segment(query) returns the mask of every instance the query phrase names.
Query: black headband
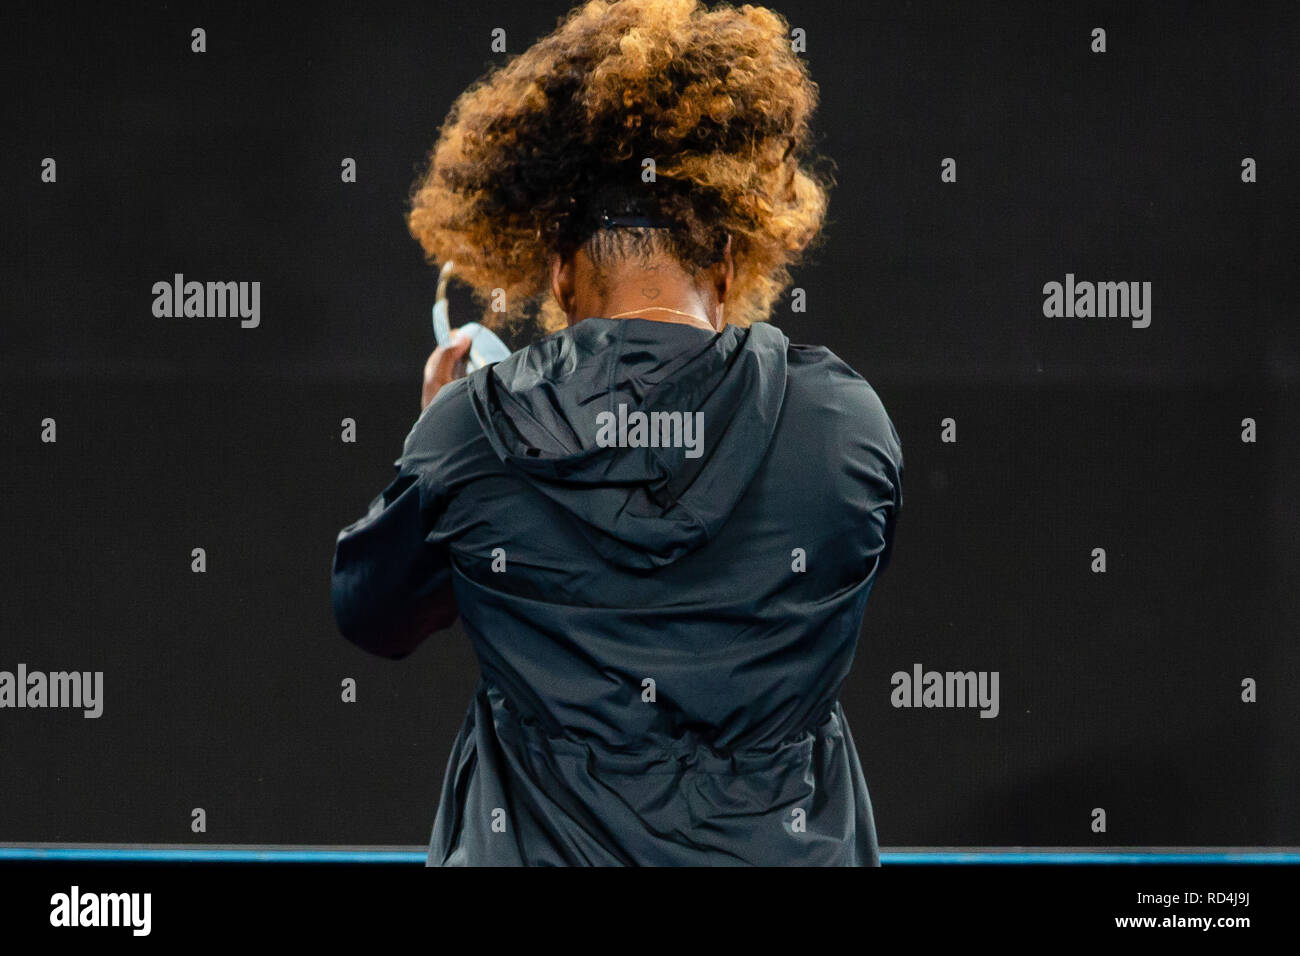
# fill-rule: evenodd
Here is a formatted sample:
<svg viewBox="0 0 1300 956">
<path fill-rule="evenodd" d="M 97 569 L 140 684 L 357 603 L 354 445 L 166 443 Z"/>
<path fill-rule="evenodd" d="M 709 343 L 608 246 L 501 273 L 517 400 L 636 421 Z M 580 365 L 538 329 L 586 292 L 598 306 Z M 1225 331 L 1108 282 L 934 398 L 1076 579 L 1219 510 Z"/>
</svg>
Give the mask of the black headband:
<svg viewBox="0 0 1300 956">
<path fill-rule="evenodd" d="M 600 218 L 599 227 L 603 229 L 624 228 L 672 228 L 677 224 L 670 220 L 659 217 L 649 216 L 611 215 L 607 212 L 603 212 Z"/>
</svg>

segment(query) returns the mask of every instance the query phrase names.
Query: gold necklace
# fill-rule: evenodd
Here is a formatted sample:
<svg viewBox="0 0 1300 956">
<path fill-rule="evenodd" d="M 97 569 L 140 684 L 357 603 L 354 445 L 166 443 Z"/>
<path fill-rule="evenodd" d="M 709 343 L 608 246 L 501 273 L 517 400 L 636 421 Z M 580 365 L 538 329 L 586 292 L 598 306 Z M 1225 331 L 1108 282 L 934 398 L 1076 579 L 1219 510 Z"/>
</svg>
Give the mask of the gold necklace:
<svg viewBox="0 0 1300 956">
<path fill-rule="evenodd" d="M 702 324 L 713 330 L 712 323 L 696 315 L 667 307 L 652 306 L 639 309 L 635 309 L 608 316 L 608 318 L 614 319 L 631 315 L 641 312 L 655 310 L 659 310 L 671 312 L 693 320 Z"/>
</svg>

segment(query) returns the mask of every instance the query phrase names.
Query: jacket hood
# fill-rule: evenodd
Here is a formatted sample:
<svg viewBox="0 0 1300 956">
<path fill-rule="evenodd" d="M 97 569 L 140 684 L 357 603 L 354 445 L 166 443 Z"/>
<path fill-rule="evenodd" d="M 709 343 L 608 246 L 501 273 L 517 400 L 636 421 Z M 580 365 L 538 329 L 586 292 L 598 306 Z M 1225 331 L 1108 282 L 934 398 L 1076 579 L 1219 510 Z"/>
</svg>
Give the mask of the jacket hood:
<svg viewBox="0 0 1300 956">
<path fill-rule="evenodd" d="M 588 318 L 469 376 L 468 384 L 478 421 L 499 458 L 538 490 L 573 516 L 602 558 L 623 567 L 646 570 L 672 563 L 710 540 L 725 524 L 765 456 L 780 414 L 786 382 L 786 336 L 773 326 L 759 322 L 747 328 L 728 326 L 718 333 L 686 325 L 640 319 Z"/>
</svg>

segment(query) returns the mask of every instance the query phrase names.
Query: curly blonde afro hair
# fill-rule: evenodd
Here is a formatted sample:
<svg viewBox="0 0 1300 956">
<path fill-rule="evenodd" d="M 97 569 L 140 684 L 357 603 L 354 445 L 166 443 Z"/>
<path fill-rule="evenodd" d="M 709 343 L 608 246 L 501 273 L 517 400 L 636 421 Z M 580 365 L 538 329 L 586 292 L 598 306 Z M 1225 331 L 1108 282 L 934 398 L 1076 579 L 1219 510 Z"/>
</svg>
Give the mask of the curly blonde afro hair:
<svg viewBox="0 0 1300 956">
<path fill-rule="evenodd" d="M 556 30 L 470 86 L 454 103 L 412 197 L 408 226 L 432 263 L 454 260 L 456 274 L 487 308 L 496 289 L 504 290 L 507 322 L 519 317 L 549 289 L 548 259 L 584 247 L 593 253 L 629 241 L 636 252 L 667 251 L 692 274 L 718 259 L 730 235 L 736 272 L 726 309 L 727 322 L 743 326 L 766 319 L 774 301 L 791 280 L 788 268 L 819 233 L 825 214 L 830 179 L 813 171 L 810 124 L 819 93 L 804 63 L 792 52 L 787 21 L 766 7 L 721 5 L 711 10 L 698 0 L 591 0 L 563 17 Z M 673 222 L 672 229 L 630 229 L 616 240 L 598 228 L 602 214 L 650 215 Z M 546 332 L 562 328 L 566 317 L 546 295 L 538 319 Z M 642 181 L 647 158 L 654 161 L 654 181 Z"/>
</svg>

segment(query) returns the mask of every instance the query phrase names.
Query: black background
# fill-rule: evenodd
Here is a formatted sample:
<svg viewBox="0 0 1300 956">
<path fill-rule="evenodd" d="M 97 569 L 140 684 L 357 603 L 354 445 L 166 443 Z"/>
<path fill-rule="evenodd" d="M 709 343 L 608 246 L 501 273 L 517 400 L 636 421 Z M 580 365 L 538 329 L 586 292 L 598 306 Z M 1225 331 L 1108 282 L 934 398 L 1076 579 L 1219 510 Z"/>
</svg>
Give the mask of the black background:
<svg viewBox="0 0 1300 956">
<path fill-rule="evenodd" d="M 779 302 L 772 319 L 795 340 L 828 345 L 876 385 L 902 437 L 908 471 L 895 561 L 870 601 L 856 667 L 843 691 L 885 845 L 1300 845 L 1300 573 L 1296 313 L 1297 7 L 1293 4 L 853 4 L 828 1 L 777 6 L 808 38 L 807 60 L 822 90 L 821 150 L 839 164 L 825 244 L 796 275 L 808 313 Z M 488 2 L 323 6 L 310 13 L 252 5 L 9 6 L 3 15 L 5 254 L 0 269 L 0 441 L 4 463 L 0 531 L 0 669 L 105 671 L 105 716 L 88 721 L 75 711 L 0 710 L 0 841 L 418 844 L 426 841 L 446 758 L 476 676 L 460 631 L 439 635 L 404 663 L 366 657 L 334 632 L 327 577 L 334 537 L 384 484 L 417 410 L 435 278 L 404 229 L 404 200 L 453 98 L 491 63 L 490 30 L 502 26 L 515 53 L 552 27 L 565 4 Z M 937 670 L 1000 670 L 1002 714 L 891 708 L 889 675 L 919 662 Z M 155 319 L 151 286 L 180 271 L 189 279 L 262 282 L 262 326 L 244 331 L 236 319 Z M 1043 318 L 1041 286 L 1070 272 L 1080 279 L 1153 282 L 1153 321 Z M 940 183 L 941 158 L 957 158 L 958 183 Z M 1259 681 L 1259 703 L 1240 702 L 1242 678 Z M 1259 443 L 1240 442 L 1243 417 L 1259 421 Z M 190 53 L 192 27 L 207 29 L 208 53 Z M 191 548 L 206 548 L 208 573 L 190 573 Z M 1091 29 L 1107 29 L 1108 53 L 1090 53 Z M 1240 182 L 1244 156 L 1258 160 L 1259 183 Z M 1107 549 L 1109 572 L 1090 573 L 1092 548 Z M 1091 808 L 1107 809 L 1109 832 L 1091 833 Z M 58 444 L 39 441 L 44 417 L 58 420 Z M 39 181 L 45 156 L 58 160 L 58 184 Z M 958 420 L 958 443 L 939 442 L 944 417 Z M 357 159 L 359 182 L 340 182 L 342 158 Z M 208 832 L 190 833 L 191 808 L 207 810 Z M 358 421 L 357 444 L 339 441 L 344 416 Z M 359 682 L 358 703 L 339 701 L 345 677 Z M 453 321 L 477 317 L 457 292 Z"/>
</svg>

